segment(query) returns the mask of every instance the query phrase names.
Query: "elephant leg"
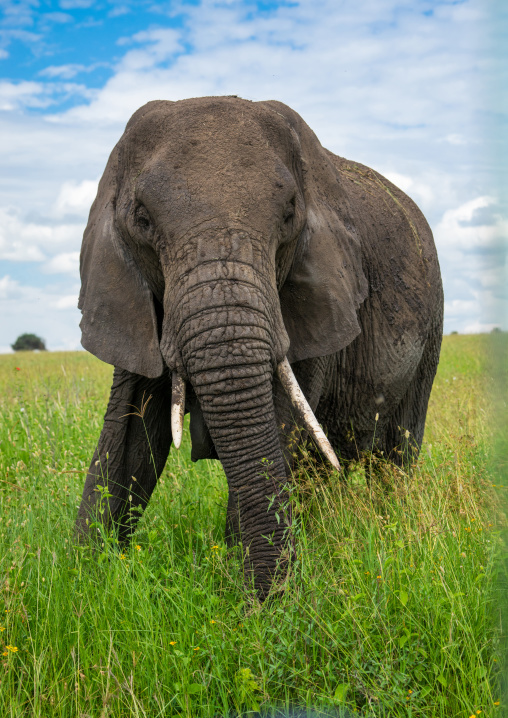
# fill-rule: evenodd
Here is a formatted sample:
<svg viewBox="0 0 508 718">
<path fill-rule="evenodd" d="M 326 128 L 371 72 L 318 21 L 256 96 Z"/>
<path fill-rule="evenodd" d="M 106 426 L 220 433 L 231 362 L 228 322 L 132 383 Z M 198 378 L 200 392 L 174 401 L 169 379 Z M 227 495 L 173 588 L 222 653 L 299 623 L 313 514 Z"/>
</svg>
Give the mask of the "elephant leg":
<svg viewBox="0 0 508 718">
<path fill-rule="evenodd" d="M 171 381 L 167 371 L 158 379 L 150 379 L 115 367 L 112 387 L 103 427 L 86 479 L 75 527 L 77 535 L 83 537 L 89 533 L 89 524 L 96 520 L 109 527 L 114 526 L 118 527 L 120 540 L 124 541 L 130 536 L 153 491 L 166 462 L 171 442 L 170 412 L 171 408 Z"/>
<path fill-rule="evenodd" d="M 437 369 L 442 339 L 442 313 L 440 312 L 434 321 L 431 332 L 415 374 L 404 396 L 388 424 L 385 437 L 385 453 L 392 462 L 400 466 L 406 463 L 410 463 L 418 458 L 423 438 L 428 404 L 434 379 Z"/>
</svg>

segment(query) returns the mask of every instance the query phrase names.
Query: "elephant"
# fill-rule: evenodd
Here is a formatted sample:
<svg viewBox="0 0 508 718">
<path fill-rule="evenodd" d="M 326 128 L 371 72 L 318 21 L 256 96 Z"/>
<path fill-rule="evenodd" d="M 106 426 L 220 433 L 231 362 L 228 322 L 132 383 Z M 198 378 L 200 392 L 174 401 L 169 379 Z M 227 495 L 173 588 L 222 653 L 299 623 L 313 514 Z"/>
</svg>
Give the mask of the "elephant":
<svg viewBox="0 0 508 718">
<path fill-rule="evenodd" d="M 376 451 L 400 465 L 403 450 L 416 458 L 421 446 L 429 396 L 438 363 L 442 336 L 443 294 L 439 265 L 431 230 L 417 204 L 378 172 L 327 151 L 297 112 L 278 101 L 251 102 L 233 95 L 150 102 L 135 112 L 109 158 L 84 233 L 80 259 L 81 289 L 79 299 L 83 348 L 114 367 L 113 383 L 99 441 L 87 475 L 76 522 L 77 536 L 85 540 L 103 494 L 98 488 L 107 476 L 109 495 L 102 521 L 117 528 L 120 541 L 128 541 L 163 469 L 172 443 L 180 445 L 183 415 L 189 411 L 193 461 L 210 457 L 221 461 L 228 483 L 225 538 L 228 546 L 243 542 L 245 567 L 260 597 L 266 597 L 275 576 L 289 565 L 291 512 L 287 483 L 294 455 L 292 442 L 312 440 L 317 455 L 337 470 L 366 450 Z"/>
</svg>

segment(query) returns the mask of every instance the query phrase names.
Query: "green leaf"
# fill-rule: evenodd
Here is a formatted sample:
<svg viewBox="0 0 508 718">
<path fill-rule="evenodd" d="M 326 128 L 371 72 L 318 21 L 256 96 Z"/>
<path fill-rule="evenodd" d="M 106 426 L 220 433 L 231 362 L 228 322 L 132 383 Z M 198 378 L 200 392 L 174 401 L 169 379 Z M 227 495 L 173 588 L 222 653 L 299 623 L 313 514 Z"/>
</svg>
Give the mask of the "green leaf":
<svg viewBox="0 0 508 718">
<path fill-rule="evenodd" d="M 348 683 L 337 684 L 334 694 L 334 702 L 341 703 L 345 702 L 346 696 L 350 686 Z"/>
<path fill-rule="evenodd" d="M 410 636 L 409 635 L 399 636 L 399 647 L 401 648 L 406 644 L 409 639 Z"/>
<path fill-rule="evenodd" d="M 399 540 L 395 542 L 396 544 L 399 548 L 403 548 L 404 546 L 404 542 L 403 540 Z"/>
<path fill-rule="evenodd" d="M 437 679 L 442 686 L 446 688 L 448 684 L 447 681 L 443 675 L 442 674 L 437 676 Z"/>
<path fill-rule="evenodd" d="M 186 685 L 185 691 L 187 694 L 192 695 L 196 694 L 200 692 L 205 688 L 202 684 L 193 683 L 187 686 Z"/>
<path fill-rule="evenodd" d="M 487 668 L 484 666 L 478 666 L 476 670 L 476 674 L 479 679 L 484 678 L 487 674 Z"/>
<path fill-rule="evenodd" d="M 365 595 L 364 593 L 360 593 L 352 597 L 351 598 L 352 601 L 357 601 L 364 597 Z"/>
<path fill-rule="evenodd" d="M 432 687 L 430 686 L 425 686 L 420 692 L 420 697 L 425 697 L 432 691 Z"/>
<path fill-rule="evenodd" d="M 394 561 L 394 560 L 393 556 L 389 556 L 386 560 L 383 565 L 383 568 L 386 570 Z"/>
<path fill-rule="evenodd" d="M 399 593 L 399 599 L 403 606 L 406 606 L 409 596 L 407 592 L 403 590 L 400 590 Z"/>
</svg>

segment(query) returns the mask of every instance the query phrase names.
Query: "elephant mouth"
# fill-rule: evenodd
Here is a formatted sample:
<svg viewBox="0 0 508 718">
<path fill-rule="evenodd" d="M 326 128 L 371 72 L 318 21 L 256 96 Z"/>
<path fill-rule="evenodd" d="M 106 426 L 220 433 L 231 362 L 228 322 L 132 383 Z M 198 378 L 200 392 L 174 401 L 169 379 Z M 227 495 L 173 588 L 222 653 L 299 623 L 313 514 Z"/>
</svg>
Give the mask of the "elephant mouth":
<svg viewBox="0 0 508 718">
<path fill-rule="evenodd" d="M 341 470 L 340 464 L 336 455 L 322 428 L 319 424 L 298 383 L 287 358 L 287 356 L 277 365 L 277 374 L 294 408 L 301 419 L 305 428 L 318 448 L 330 463 L 337 471 Z M 186 382 L 177 372 L 173 370 L 172 383 L 171 416 L 171 427 L 174 445 L 177 450 L 180 446 L 183 432 L 183 424 L 185 409 Z"/>
</svg>

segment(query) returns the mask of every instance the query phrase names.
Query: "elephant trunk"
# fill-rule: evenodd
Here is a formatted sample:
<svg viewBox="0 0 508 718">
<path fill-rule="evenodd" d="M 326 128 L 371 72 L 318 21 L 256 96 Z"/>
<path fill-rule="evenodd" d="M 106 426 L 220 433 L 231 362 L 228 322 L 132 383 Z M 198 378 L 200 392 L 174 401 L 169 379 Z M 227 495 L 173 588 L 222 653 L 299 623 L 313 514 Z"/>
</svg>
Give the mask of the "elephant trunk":
<svg viewBox="0 0 508 718">
<path fill-rule="evenodd" d="M 227 477 L 229 489 L 227 529 L 230 538 L 242 540 L 246 556 L 246 567 L 253 570 L 257 587 L 262 595 L 268 590 L 284 545 L 285 532 L 289 523 L 287 497 L 284 487 L 286 472 L 275 419 L 272 384 L 274 370 L 281 358 L 280 336 L 275 340 L 273 311 L 278 311 L 260 277 L 239 278 L 244 269 L 228 262 L 229 268 L 208 267 L 213 271 L 223 271 L 226 276 L 202 279 L 201 268 L 196 269 L 194 279 L 190 276 L 173 304 L 173 334 L 180 356 L 181 368 L 191 383 L 199 400 L 204 417 Z"/>
</svg>

